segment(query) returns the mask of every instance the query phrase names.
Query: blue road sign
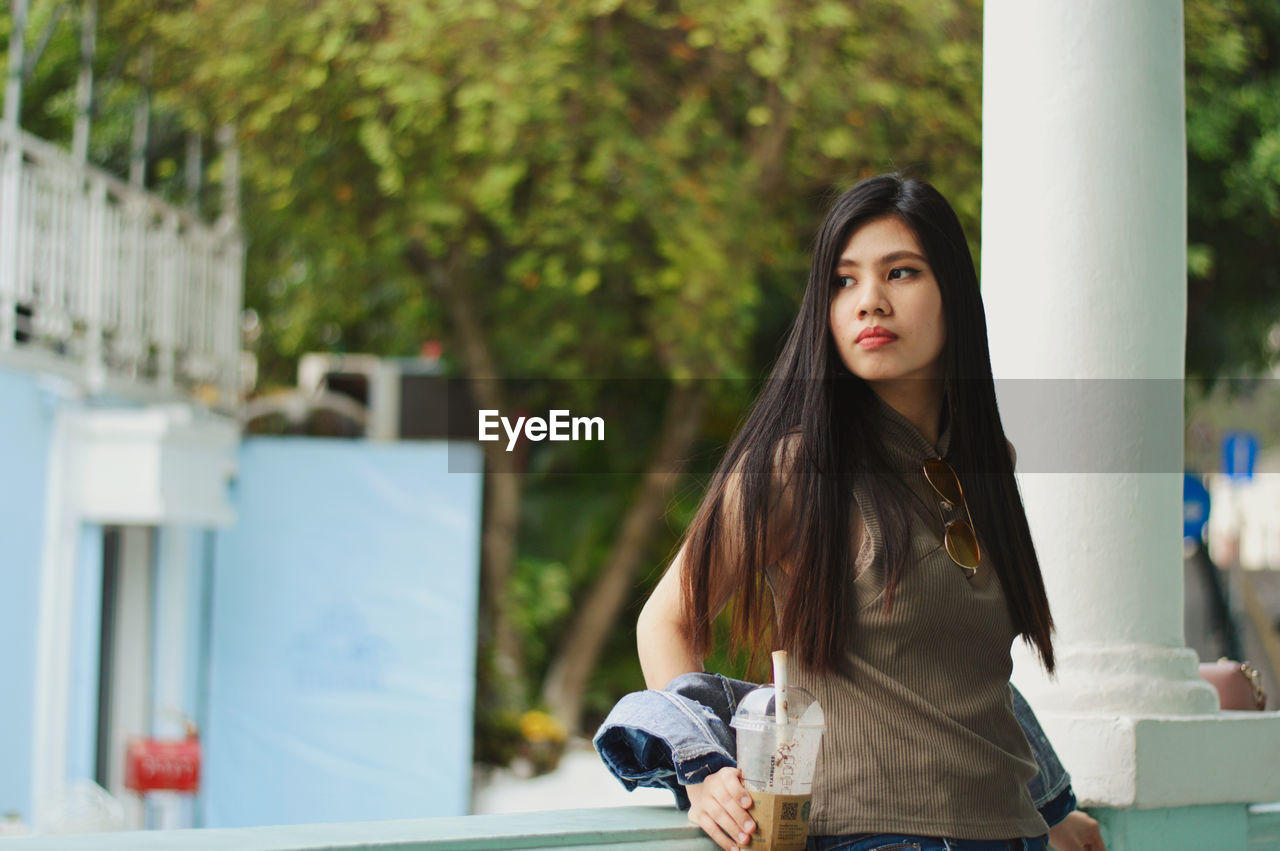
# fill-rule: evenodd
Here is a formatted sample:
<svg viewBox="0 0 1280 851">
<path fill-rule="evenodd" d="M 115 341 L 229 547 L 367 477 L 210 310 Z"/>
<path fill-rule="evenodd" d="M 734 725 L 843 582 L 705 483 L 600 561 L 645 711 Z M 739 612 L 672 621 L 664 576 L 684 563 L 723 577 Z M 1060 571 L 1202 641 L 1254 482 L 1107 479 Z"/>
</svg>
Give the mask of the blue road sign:
<svg viewBox="0 0 1280 851">
<path fill-rule="evenodd" d="M 1234 478 L 1251 479 L 1258 454 L 1259 443 L 1257 435 L 1247 432 L 1229 432 L 1224 435 L 1222 446 L 1223 473 Z"/>
<path fill-rule="evenodd" d="M 1183 517 L 1184 521 L 1184 538 L 1191 538 L 1203 542 L 1203 532 L 1208 519 L 1210 508 L 1210 496 L 1205 486 L 1197 475 L 1185 473 L 1184 480 Z"/>
</svg>

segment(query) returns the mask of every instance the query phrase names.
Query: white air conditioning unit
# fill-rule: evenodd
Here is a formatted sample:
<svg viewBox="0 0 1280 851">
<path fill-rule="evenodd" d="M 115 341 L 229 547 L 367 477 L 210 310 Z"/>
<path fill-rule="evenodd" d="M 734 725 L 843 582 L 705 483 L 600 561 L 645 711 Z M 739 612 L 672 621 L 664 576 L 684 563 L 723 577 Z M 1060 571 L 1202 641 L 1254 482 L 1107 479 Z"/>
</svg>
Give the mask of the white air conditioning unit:
<svg viewBox="0 0 1280 851">
<path fill-rule="evenodd" d="M 450 381 L 454 382 L 453 397 L 460 398 L 461 386 L 456 379 L 445 379 L 438 358 L 383 358 L 366 354 L 346 354 L 308 353 L 300 359 L 298 371 L 298 388 L 304 395 L 318 395 L 325 392 L 345 394 L 364 406 L 368 412 L 367 437 L 377 440 L 426 439 L 456 436 L 465 423 L 471 423 L 471 439 L 475 439 L 473 413 L 469 417 L 459 417 L 460 411 L 450 412 Z"/>
</svg>

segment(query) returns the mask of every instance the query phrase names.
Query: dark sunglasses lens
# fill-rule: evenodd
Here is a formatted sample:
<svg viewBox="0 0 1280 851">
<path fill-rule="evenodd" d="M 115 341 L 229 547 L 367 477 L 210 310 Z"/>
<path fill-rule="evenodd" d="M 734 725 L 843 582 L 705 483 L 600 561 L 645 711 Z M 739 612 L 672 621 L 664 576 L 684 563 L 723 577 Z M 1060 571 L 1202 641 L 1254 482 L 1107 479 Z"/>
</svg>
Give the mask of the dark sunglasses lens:
<svg viewBox="0 0 1280 851">
<path fill-rule="evenodd" d="M 967 568 L 976 569 L 980 562 L 980 553 L 978 543 L 972 528 L 964 521 L 955 521 L 947 525 L 944 542 L 948 553 L 956 563 Z"/>
<path fill-rule="evenodd" d="M 951 503 L 957 505 L 962 502 L 963 496 L 958 479 L 954 471 L 946 462 L 935 459 L 924 462 L 924 471 L 927 479 L 935 490 L 946 500 Z"/>
</svg>

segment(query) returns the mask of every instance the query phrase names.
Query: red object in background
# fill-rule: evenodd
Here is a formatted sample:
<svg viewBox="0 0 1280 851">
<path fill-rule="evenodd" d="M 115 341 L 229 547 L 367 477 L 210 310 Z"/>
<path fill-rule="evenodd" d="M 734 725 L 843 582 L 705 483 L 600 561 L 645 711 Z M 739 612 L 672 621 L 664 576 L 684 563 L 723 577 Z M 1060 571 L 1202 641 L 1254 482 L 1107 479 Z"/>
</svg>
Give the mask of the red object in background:
<svg viewBox="0 0 1280 851">
<path fill-rule="evenodd" d="M 127 747 L 125 763 L 125 787 L 138 792 L 169 791 L 194 793 L 198 790 L 201 760 L 201 751 L 198 737 L 192 736 L 184 740 L 135 739 L 130 741 Z"/>
</svg>

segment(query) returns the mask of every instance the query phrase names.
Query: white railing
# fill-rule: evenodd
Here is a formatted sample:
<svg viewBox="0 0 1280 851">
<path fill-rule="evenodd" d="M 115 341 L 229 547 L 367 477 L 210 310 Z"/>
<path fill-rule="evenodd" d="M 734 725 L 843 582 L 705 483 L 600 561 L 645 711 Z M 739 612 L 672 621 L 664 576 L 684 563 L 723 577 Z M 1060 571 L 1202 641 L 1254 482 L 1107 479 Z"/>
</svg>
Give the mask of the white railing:
<svg viewBox="0 0 1280 851">
<path fill-rule="evenodd" d="M 240 317 L 243 286 L 243 242 L 234 219 L 228 216 L 213 226 L 96 168 L 78 163 L 68 153 L 27 133 L 0 127 L 0 354 L 24 349 L 45 352 L 81 367 L 92 390 L 109 382 L 148 385 L 177 394 L 194 394 L 221 407 L 234 407 L 239 399 Z"/>
</svg>

